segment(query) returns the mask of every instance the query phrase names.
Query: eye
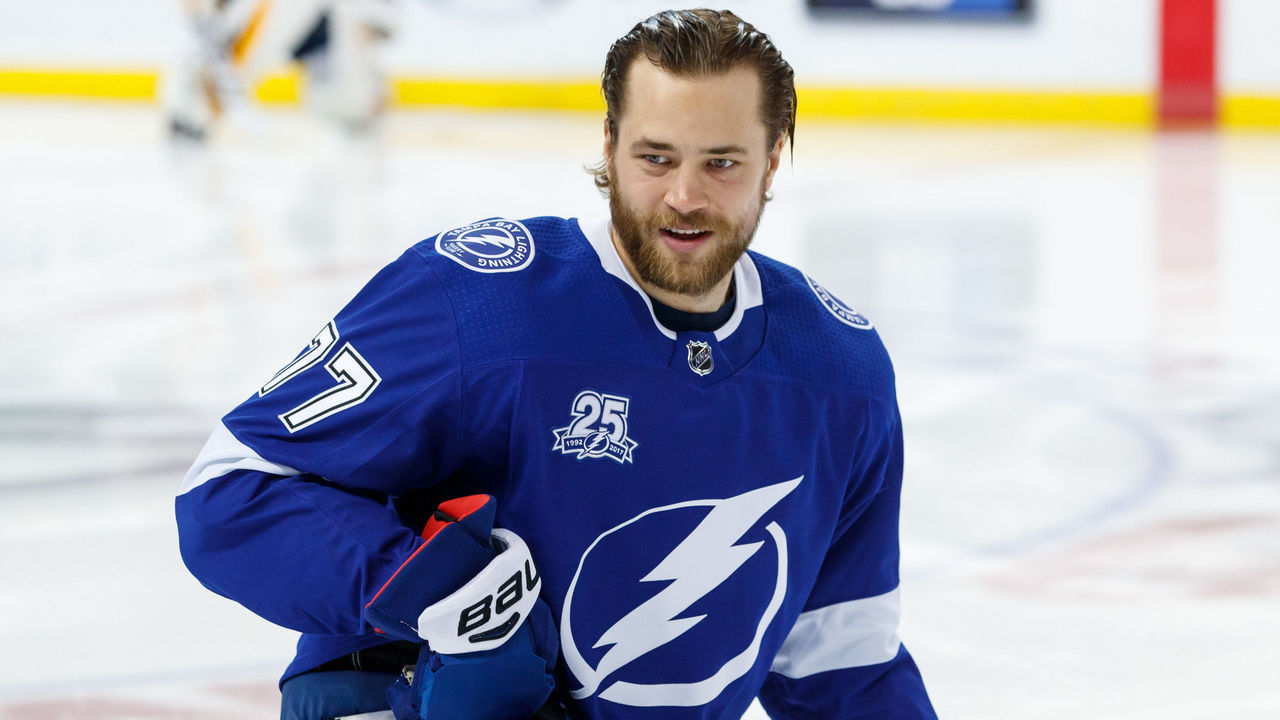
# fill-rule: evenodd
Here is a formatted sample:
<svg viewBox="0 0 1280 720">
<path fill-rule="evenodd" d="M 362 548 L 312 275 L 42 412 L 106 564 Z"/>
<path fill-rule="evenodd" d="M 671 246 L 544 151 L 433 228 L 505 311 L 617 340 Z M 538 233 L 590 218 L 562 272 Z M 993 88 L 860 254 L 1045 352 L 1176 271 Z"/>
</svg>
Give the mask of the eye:
<svg viewBox="0 0 1280 720">
<path fill-rule="evenodd" d="M 642 159 L 651 164 L 660 165 L 668 164 L 671 161 L 667 157 L 659 155 L 643 155 Z"/>
<path fill-rule="evenodd" d="M 716 158 L 709 161 L 709 164 L 716 169 L 728 169 L 737 165 L 737 161 L 726 158 Z"/>
</svg>

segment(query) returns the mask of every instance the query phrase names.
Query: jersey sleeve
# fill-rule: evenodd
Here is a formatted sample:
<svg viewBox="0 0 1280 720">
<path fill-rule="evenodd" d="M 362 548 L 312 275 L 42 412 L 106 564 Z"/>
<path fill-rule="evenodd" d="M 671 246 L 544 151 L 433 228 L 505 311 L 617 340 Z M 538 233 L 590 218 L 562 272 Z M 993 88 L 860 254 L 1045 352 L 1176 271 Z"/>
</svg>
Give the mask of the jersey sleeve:
<svg viewBox="0 0 1280 720">
<path fill-rule="evenodd" d="M 772 718 L 779 720 L 815 720 L 827 718 L 894 720 L 936 719 L 918 668 L 898 638 L 899 604 L 899 562 L 898 525 L 902 471 L 902 430 L 896 407 L 877 412 L 873 407 L 867 429 L 862 435 L 848 498 L 816 583 L 800 616 L 775 657 L 759 699 Z"/>
<path fill-rule="evenodd" d="M 445 478 L 457 466 L 460 453 L 461 376 L 455 317 L 448 297 L 422 257 L 412 249 L 375 276 L 358 295 L 313 337 L 300 354 L 221 421 L 189 472 L 176 501 L 180 548 L 186 566 L 206 587 L 240 603 L 270 621 L 301 632 L 346 635 L 369 632 L 361 612 L 367 602 L 422 541 L 399 517 L 392 499 Z"/>
</svg>

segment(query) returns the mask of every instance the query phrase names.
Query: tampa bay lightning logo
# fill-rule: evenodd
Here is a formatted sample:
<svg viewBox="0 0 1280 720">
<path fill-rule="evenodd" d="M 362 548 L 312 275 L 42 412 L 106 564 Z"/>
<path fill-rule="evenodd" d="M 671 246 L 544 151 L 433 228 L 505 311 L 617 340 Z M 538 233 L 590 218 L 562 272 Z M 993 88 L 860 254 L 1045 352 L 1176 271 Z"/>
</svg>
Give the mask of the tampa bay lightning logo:
<svg viewBox="0 0 1280 720">
<path fill-rule="evenodd" d="M 806 275 L 805 279 L 809 286 L 823 306 L 836 318 L 848 326 L 863 330 L 871 330 L 873 326 L 870 320 L 853 310 L 836 298 L 822 286 Z"/>
<path fill-rule="evenodd" d="M 435 243 L 437 252 L 474 271 L 485 273 L 512 272 L 528 267 L 534 256 L 534 246 L 531 234 L 521 222 L 497 218 L 492 218 L 444 232 L 437 236 Z"/>
<path fill-rule="evenodd" d="M 584 390 L 578 393 L 571 404 L 572 422 L 567 426 L 552 430 L 555 439 L 552 450 L 583 460 L 593 458 L 609 458 L 621 464 L 633 463 L 633 451 L 639 444 L 628 435 L 629 398 L 590 390 Z"/>
<path fill-rule="evenodd" d="M 696 500 L 650 509 L 602 533 L 583 553 L 566 595 L 560 619 L 561 649 L 578 687 L 570 692 L 579 701 L 593 696 L 622 705 L 688 707 L 709 703 L 756 665 L 765 633 L 786 596 L 788 564 L 787 537 L 777 521 L 758 528 L 764 516 L 803 481 L 803 477 L 752 490 L 731 498 Z M 677 538 L 673 549 L 665 553 L 662 538 Z M 587 598 L 575 608 L 576 592 Z"/>
</svg>

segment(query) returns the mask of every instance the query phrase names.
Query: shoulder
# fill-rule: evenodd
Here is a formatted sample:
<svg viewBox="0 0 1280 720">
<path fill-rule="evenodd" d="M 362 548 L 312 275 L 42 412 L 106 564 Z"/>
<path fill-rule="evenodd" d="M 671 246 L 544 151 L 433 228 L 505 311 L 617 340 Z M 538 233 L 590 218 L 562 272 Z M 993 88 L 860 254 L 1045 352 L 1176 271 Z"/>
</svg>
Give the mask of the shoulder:
<svg viewBox="0 0 1280 720">
<path fill-rule="evenodd" d="M 522 219 L 488 218 L 440 232 L 416 244 L 404 254 L 439 290 L 452 315 L 465 365 L 532 357 L 558 356 L 578 352 L 588 333 L 593 338 L 619 326 L 618 291 L 577 219 L 545 216 Z"/>
<path fill-rule="evenodd" d="M 486 308 L 486 313 L 500 306 L 517 314 L 536 298 L 536 307 L 542 308 L 562 295 L 571 295 L 577 286 L 590 283 L 594 276 L 604 274 L 599 261 L 577 218 L 541 216 L 519 219 L 492 217 L 475 221 L 437 233 L 412 246 L 403 256 L 431 277 L 453 301 L 462 317 L 468 308 Z"/>
<path fill-rule="evenodd" d="M 517 219 L 490 217 L 442 231 L 416 244 L 409 251 L 448 276 L 461 272 L 470 274 L 514 276 L 547 264 L 547 259 L 578 259 L 586 256 L 590 251 L 576 219 L 546 216 Z"/>
<path fill-rule="evenodd" d="M 492 217 L 478 220 L 431 235 L 407 249 L 397 263 L 436 287 L 448 297 L 461 321 L 474 314 L 490 315 L 499 307 L 509 314 L 518 314 L 536 298 L 538 305 L 571 290 L 572 285 L 599 263 L 577 220 L 572 218 L 541 216 L 519 219 Z"/>
<path fill-rule="evenodd" d="M 843 301 L 812 277 L 791 266 L 755 252 L 750 254 L 760 276 L 763 304 L 767 318 L 769 343 L 763 365 L 770 373 L 840 389 L 853 389 L 860 394 L 892 396 L 894 379 L 889 355 L 872 321 Z"/>
<path fill-rule="evenodd" d="M 398 302 L 406 306 L 406 312 L 448 309 L 452 305 L 458 320 L 462 318 L 463 310 L 487 304 L 487 298 L 500 299 L 522 295 L 521 285 L 548 285 L 548 275 L 557 275 L 558 260 L 583 258 L 591 252 L 576 220 L 554 217 L 538 217 L 520 220 L 489 217 L 431 235 L 406 249 L 400 256 L 380 270 L 364 287 L 354 301 L 355 306 L 385 305 Z"/>
</svg>

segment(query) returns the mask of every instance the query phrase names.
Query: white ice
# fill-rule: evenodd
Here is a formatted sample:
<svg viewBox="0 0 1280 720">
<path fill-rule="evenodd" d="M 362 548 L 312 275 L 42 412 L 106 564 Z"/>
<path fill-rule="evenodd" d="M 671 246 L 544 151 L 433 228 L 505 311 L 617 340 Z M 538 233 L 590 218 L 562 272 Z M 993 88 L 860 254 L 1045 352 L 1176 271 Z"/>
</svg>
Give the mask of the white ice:
<svg viewBox="0 0 1280 720">
<path fill-rule="evenodd" d="M 919 663 L 940 716 L 948 719 L 1255 720 L 1280 714 L 1280 135 L 981 127 L 876 127 L 802 122 L 755 247 L 800 267 L 875 322 L 895 361 L 908 444 L 902 523 L 903 637 Z M 393 113 L 379 138 L 355 141 L 295 112 L 263 113 L 221 133 L 204 149 L 170 147 L 150 107 L 0 102 L 0 542 L 0 718 L 270 718 L 277 715 L 276 679 L 296 638 L 203 589 L 184 569 L 177 553 L 171 502 L 184 471 L 218 418 L 285 362 L 377 268 L 418 239 L 483 216 L 599 215 L 606 210 L 582 168 L 601 152 L 600 119 L 585 115 Z"/>
</svg>

